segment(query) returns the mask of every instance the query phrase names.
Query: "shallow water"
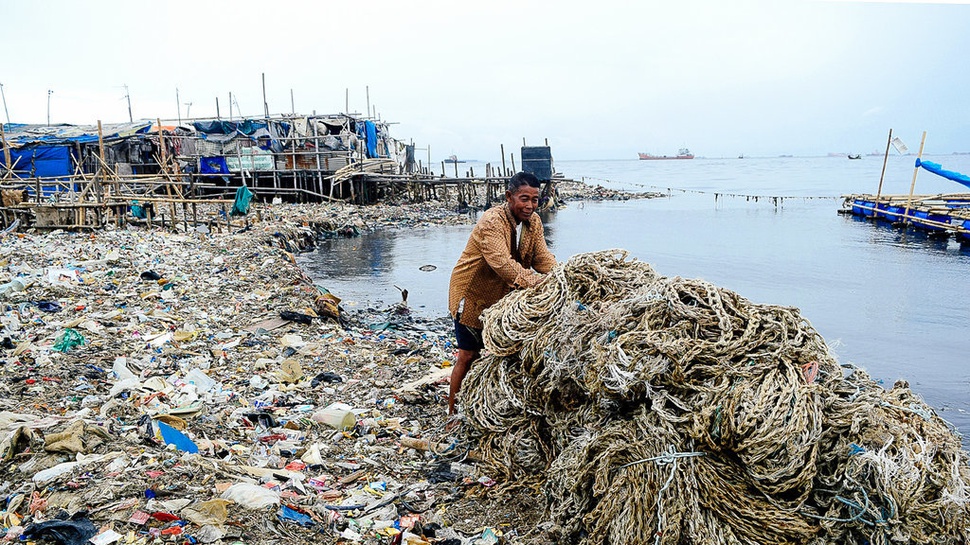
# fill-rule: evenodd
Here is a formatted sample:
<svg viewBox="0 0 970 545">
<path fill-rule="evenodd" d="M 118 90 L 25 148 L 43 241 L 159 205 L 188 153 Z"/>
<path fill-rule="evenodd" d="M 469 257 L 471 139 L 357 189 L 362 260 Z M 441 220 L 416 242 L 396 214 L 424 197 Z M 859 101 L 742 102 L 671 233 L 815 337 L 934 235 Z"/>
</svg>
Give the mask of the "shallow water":
<svg viewBox="0 0 970 545">
<path fill-rule="evenodd" d="M 575 203 L 544 218 L 550 248 L 561 259 L 583 252 L 622 247 L 666 276 L 699 277 L 734 291 L 755 302 L 794 306 L 818 329 L 842 361 L 855 363 L 889 386 L 896 380 L 905 380 L 966 436 L 970 436 L 970 371 L 968 367 L 970 310 L 970 247 L 837 214 L 843 193 L 876 192 L 883 159 L 867 157 L 860 161 L 822 157 L 796 158 L 696 159 L 692 161 L 565 161 L 555 164 L 567 177 L 629 190 L 670 190 L 667 197 L 645 200 Z M 445 315 L 449 274 L 468 237 L 470 226 L 376 232 L 356 239 L 324 240 L 317 250 L 301 257 L 301 263 L 312 278 L 345 300 L 345 305 L 387 305 L 401 300 L 395 285 L 409 290 L 408 302 L 415 311 L 430 317 Z M 892 157 L 882 193 L 907 194 L 913 175 L 913 157 Z M 967 192 L 964 187 L 921 171 L 917 178 L 916 193 Z M 927 157 L 951 169 L 970 174 L 970 156 Z M 435 265 L 433 272 L 419 270 L 424 265 Z"/>
</svg>

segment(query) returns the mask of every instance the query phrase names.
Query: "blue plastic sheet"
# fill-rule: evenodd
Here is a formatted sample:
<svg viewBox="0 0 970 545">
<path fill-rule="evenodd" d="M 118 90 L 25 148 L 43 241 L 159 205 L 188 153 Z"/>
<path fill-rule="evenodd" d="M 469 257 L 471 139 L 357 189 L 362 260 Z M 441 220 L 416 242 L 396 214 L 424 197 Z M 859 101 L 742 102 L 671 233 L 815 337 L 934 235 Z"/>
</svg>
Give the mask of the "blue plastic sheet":
<svg viewBox="0 0 970 545">
<path fill-rule="evenodd" d="M 216 156 L 212 157 L 204 157 L 200 158 L 200 172 L 204 174 L 223 174 L 228 175 L 230 172 L 225 157 L 221 156 Z"/>
<path fill-rule="evenodd" d="M 374 158 L 378 157 L 377 150 L 377 138 L 376 125 L 371 121 L 365 121 L 365 133 L 367 152 L 367 158 Z"/>
<path fill-rule="evenodd" d="M 916 168 L 922 168 L 930 172 L 950 180 L 961 184 L 970 188 L 970 176 L 957 172 L 943 169 L 941 164 L 928 161 L 923 161 L 917 157 L 915 164 Z"/>
<path fill-rule="evenodd" d="M 174 445 L 179 450 L 191 453 L 199 453 L 198 446 L 184 434 L 172 427 L 160 421 L 155 421 L 158 427 L 165 443 Z"/>
<path fill-rule="evenodd" d="M 234 203 L 230 215 L 235 216 L 243 216 L 247 214 L 249 210 L 251 201 L 254 195 L 248 188 L 247 186 L 243 185 L 238 188 L 235 197 Z"/>
<path fill-rule="evenodd" d="M 21 536 L 22 540 L 42 540 L 63 545 L 84 545 L 88 543 L 89 539 L 97 535 L 98 529 L 91 521 L 78 512 L 69 520 L 51 520 L 28 525 Z"/>
<path fill-rule="evenodd" d="M 15 175 L 22 178 L 33 177 L 66 177 L 72 175 L 74 169 L 70 147 L 66 145 L 61 146 L 40 145 L 17 149 L 10 149 L 11 161 Z"/>
<path fill-rule="evenodd" d="M 282 520 L 287 520 L 299 524 L 300 526 L 309 527 L 314 525 L 313 519 L 307 515 L 284 505 L 282 506 L 278 517 Z"/>
</svg>

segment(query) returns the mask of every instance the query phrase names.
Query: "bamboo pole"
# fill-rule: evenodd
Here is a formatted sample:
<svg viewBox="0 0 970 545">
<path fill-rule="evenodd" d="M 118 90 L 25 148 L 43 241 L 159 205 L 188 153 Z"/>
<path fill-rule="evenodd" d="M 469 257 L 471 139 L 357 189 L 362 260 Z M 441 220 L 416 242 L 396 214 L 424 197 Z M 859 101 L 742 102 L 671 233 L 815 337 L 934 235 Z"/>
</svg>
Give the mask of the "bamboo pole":
<svg viewBox="0 0 970 545">
<path fill-rule="evenodd" d="M 910 207 L 914 192 L 919 166 L 915 166 L 910 189 L 909 195 L 905 209 L 904 220 L 908 219 Z M 920 145 L 917 157 L 918 162 L 921 158 L 924 148 L 927 132 L 923 131 Z"/>
<path fill-rule="evenodd" d="M 167 152 L 164 140 L 162 125 L 159 118 L 155 118 L 158 126 L 159 145 L 160 149 L 161 171 L 164 177 L 168 178 L 168 163 Z M 175 203 L 170 201 L 171 224 L 173 232 L 175 230 L 177 213 Z M 172 188 L 170 183 L 166 183 L 165 186 L 166 192 L 169 198 L 172 199 Z M 164 218 L 163 220 L 163 228 L 164 226 Z"/>
<path fill-rule="evenodd" d="M 502 163 L 502 175 L 505 176 L 506 174 L 506 164 L 504 150 L 504 144 L 499 145 L 501 149 Z"/>
<path fill-rule="evenodd" d="M 892 139 L 892 129 L 890 129 L 886 147 L 882 169 L 876 197 L 877 208 L 883 186 L 884 178 L 888 161 L 889 151 Z"/>
<path fill-rule="evenodd" d="M 95 197 L 99 203 L 102 199 L 102 192 L 103 188 L 102 185 L 104 180 L 106 163 L 105 157 L 104 140 L 101 119 L 97 122 L 98 130 L 99 159 L 102 166 L 99 170 L 99 174 L 95 178 Z"/>
<path fill-rule="evenodd" d="M 11 160 L 11 155 L 9 146 L 5 138 L 5 135 L 2 122 L 0 124 L 0 141 L 2 141 L 3 150 L 4 158 L 4 164 L 8 172 L 12 169 Z"/>
</svg>

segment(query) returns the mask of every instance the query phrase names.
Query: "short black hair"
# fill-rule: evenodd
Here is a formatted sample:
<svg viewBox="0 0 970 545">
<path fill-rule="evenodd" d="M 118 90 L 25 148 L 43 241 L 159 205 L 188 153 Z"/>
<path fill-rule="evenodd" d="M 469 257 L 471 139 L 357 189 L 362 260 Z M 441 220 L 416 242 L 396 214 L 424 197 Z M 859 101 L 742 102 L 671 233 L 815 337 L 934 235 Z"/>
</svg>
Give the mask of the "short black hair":
<svg viewBox="0 0 970 545">
<path fill-rule="evenodd" d="M 511 193 L 515 193 L 522 187 L 527 185 L 536 188 L 540 188 L 540 180 L 533 174 L 529 172 L 521 171 L 511 177 L 508 182 L 507 190 Z"/>
</svg>

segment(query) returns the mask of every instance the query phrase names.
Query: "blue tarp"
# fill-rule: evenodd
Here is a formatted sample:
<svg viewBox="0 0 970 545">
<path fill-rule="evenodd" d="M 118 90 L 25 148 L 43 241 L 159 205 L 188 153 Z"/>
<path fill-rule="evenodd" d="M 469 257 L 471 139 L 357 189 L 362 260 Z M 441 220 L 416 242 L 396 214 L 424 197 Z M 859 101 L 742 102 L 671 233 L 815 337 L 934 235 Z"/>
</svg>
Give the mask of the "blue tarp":
<svg viewBox="0 0 970 545">
<path fill-rule="evenodd" d="M 238 188 L 236 194 L 234 203 L 230 215 L 235 216 L 240 216 L 248 214 L 250 203 L 254 195 L 248 188 L 247 186 L 243 185 Z"/>
<path fill-rule="evenodd" d="M 918 157 L 915 164 L 916 168 L 922 167 L 924 169 L 947 179 L 957 182 L 965 186 L 970 187 L 970 176 L 960 173 L 943 169 L 940 164 L 927 161 L 922 161 Z"/>
<path fill-rule="evenodd" d="M 377 150 L 377 134 L 375 125 L 372 121 L 368 120 L 365 123 L 365 134 L 367 154 L 367 158 L 374 158 L 378 157 Z"/>
<path fill-rule="evenodd" d="M 41 177 L 69 177 L 75 172 L 70 147 L 64 146 L 41 145 L 24 148 L 16 148 L 10 149 L 11 161 L 15 175 L 20 178 Z"/>
<path fill-rule="evenodd" d="M 200 160 L 200 172 L 203 174 L 223 174 L 228 175 L 230 172 L 225 157 L 221 156 L 216 156 L 212 157 L 202 157 Z"/>
<path fill-rule="evenodd" d="M 248 136 L 253 134 L 259 129 L 267 127 L 267 123 L 250 120 L 245 120 L 241 122 L 229 121 L 202 121 L 194 122 L 193 125 L 199 132 L 210 134 L 231 134 L 240 133 Z"/>
</svg>

